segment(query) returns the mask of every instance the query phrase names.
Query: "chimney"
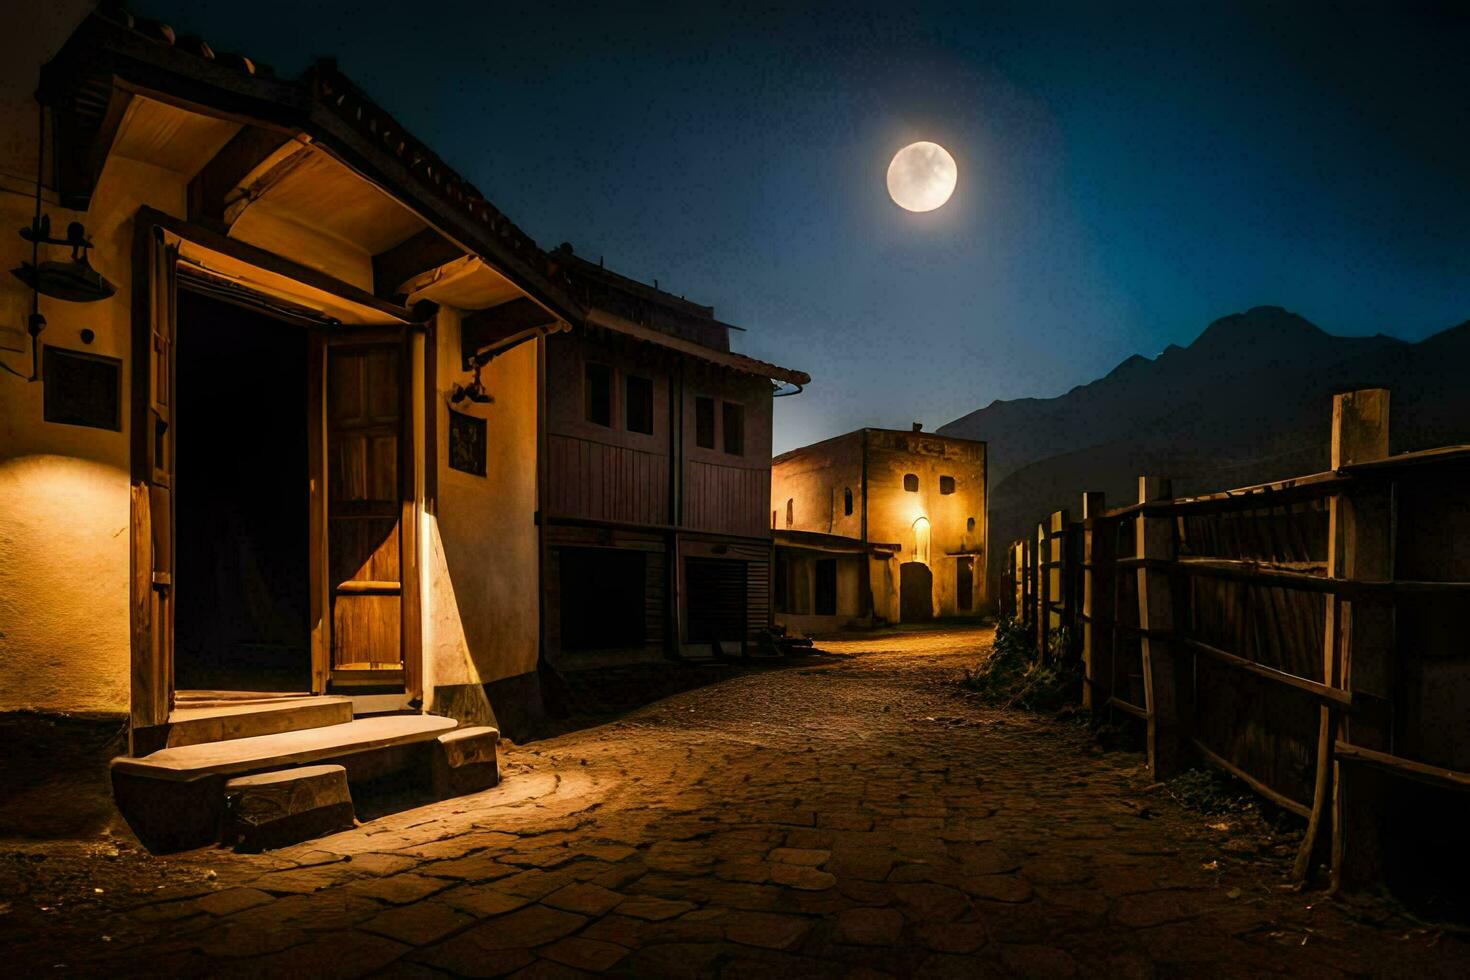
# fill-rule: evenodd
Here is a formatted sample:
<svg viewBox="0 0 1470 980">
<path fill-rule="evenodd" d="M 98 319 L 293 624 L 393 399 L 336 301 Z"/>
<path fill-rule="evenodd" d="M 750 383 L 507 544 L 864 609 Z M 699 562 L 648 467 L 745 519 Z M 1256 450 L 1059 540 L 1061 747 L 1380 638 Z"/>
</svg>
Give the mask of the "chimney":
<svg viewBox="0 0 1470 980">
<path fill-rule="evenodd" d="M 919 422 L 912 422 L 912 431 L 916 433 L 923 431 L 923 423 Z"/>
</svg>

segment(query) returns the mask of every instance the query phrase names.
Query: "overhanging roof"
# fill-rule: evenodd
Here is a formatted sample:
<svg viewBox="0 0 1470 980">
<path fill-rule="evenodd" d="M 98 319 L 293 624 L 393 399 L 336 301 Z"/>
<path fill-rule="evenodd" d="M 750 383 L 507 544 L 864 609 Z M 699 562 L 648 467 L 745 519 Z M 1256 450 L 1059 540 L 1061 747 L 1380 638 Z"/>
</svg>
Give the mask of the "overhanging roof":
<svg viewBox="0 0 1470 980">
<path fill-rule="evenodd" d="M 133 16 L 119 7 L 91 13 L 42 71 L 38 98 L 56 111 L 59 138 L 73 150 L 57 162 L 60 189 L 64 205 L 84 210 L 132 94 L 282 134 L 304 134 L 342 163 L 404 203 L 441 234 L 493 263 L 526 293 L 569 322 L 581 319 L 581 307 L 570 296 L 564 271 L 476 189 L 346 78 L 330 60 L 317 63 L 300 80 L 284 80 L 242 55 L 214 52 L 202 39 L 177 37 L 171 28 Z"/>
<path fill-rule="evenodd" d="M 731 352 L 721 351 L 629 321 L 599 309 L 593 309 L 586 314 L 586 322 L 627 336 L 637 340 L 663 347 L 730 370 L 780 381 L 800 387 L 811 383 L 809 374 Z"/>
<path fill-rule="evenodd" d="M 788 547 L 832 553 L 861 555 L 865 553 L 863 543 L 858 539 L 836 534 L 792 529 L 778 529 L 773 532 L 774 543 L 779 547 Z M 901 546 L 896 543 L 868 542 L 866 552 L 892 554 L 901 551 Z"/>
</svg>

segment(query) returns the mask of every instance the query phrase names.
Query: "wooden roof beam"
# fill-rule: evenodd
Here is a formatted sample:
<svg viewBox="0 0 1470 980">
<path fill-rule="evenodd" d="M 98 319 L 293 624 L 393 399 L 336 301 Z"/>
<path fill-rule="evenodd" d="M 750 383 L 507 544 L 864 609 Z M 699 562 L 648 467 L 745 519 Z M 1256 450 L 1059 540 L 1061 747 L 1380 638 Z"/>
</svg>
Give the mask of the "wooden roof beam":
<svg viewBox="0 0 1470 980">
<path fill-rule="evenodd" d="M 291 134 L 246 125 L 191 179 L 188 188 L 188 213 L 190 221 L 226 231 L 243 209 L 237 205 L 240 200 L 253 200 L 265 191 L 262 182 L 278 180 L 287 161 L 296 158 L 291 156 L 259 177 L 251 186 L 238 193 L 246 179 L 270 158 L 295 141 Z M 300 152 L 309 152 L 303 144 Z"/>
<path fill-rule="evenodd" d="M 461 350 L 466 371 L 480 351 L 512 338 L 540 331 L 548 332 L 559 322 L 557 317 L 529 298 L 521 297 L 464 316 L 461 322 Z"/>
<path fill-rule="evenodd" d="M 380 298 L 402 301 L 403 297 L 399 290 L 401 286 L 423 274 L 466 255 L 462 248 L 431 228 L 425 228 L 404 241 L 373 256 L 372 260 L 374 291 Z"/>
</svg>

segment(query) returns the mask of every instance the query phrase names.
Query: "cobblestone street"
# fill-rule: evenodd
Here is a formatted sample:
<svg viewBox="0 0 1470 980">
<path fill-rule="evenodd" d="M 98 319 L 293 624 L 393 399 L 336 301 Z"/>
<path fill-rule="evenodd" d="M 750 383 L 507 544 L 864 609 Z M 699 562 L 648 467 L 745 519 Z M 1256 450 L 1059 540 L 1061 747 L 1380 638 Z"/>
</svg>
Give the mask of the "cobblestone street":
<svg viewBox="0 0 1470 980">
<path fill-rule="evenodd" d="M 959 976 L 1464 975 L 1464 939 L 1416 925 L 1375 902 L 1348 903 L 1283 887 L 1292 848 L 1182 808 L 1150 784 L 1136 753 L 1098 751 L 1081 724 L 976 706 L 952 681 L 979 658 L 991 633 L 972 628 L 820 644 L 831 655 L 743 675 L 654 704 L 612 723 L 505 750 L 500 788 L 371 820 L 350 832 L 257 857 L 212 850 L 158 858 L 109 841 L 2 842 L 0 938 L 12 973 L 288 976 L 419 975 L 578 975 L 582 971 L 638 976 Z"/>
</svg>

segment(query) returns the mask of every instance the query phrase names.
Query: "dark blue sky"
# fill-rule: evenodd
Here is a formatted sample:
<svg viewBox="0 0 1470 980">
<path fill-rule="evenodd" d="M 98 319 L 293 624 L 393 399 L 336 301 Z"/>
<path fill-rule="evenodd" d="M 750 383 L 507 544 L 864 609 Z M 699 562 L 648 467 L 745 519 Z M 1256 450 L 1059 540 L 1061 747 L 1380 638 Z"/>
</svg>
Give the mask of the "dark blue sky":
<svg viewBox="0 0 1470 980">
<path fill-rule="evenodd" d="M 749 328 L 738 348 L 812 373 L 809 391 L 777 403 L 777 451 L 865 425 L 934 427 L 997 398 L 1053 395 L 1103 374 L 1129 355 L 1190 342 L 1212 319 L 1256 305 L 1283 305 L 1337 334 L 1388 333 L 1415 340 L 1470 317 L 1470 8 L 1424 5 L 956 4 L 798 11 L 795 5 L 606 4 L 356 3 L 136 0 L 138 10 L 294 74 L 325 53 L 547 248 L 569 240 L 582 255 L 714 307 L 720 318 Z M 943 143 L 959 161 L 959 187 L 948 205 L 927 215 L 903 212 L 887 198 L 883 177 L 892 152 L 916 138 Z"/>
</svg>

